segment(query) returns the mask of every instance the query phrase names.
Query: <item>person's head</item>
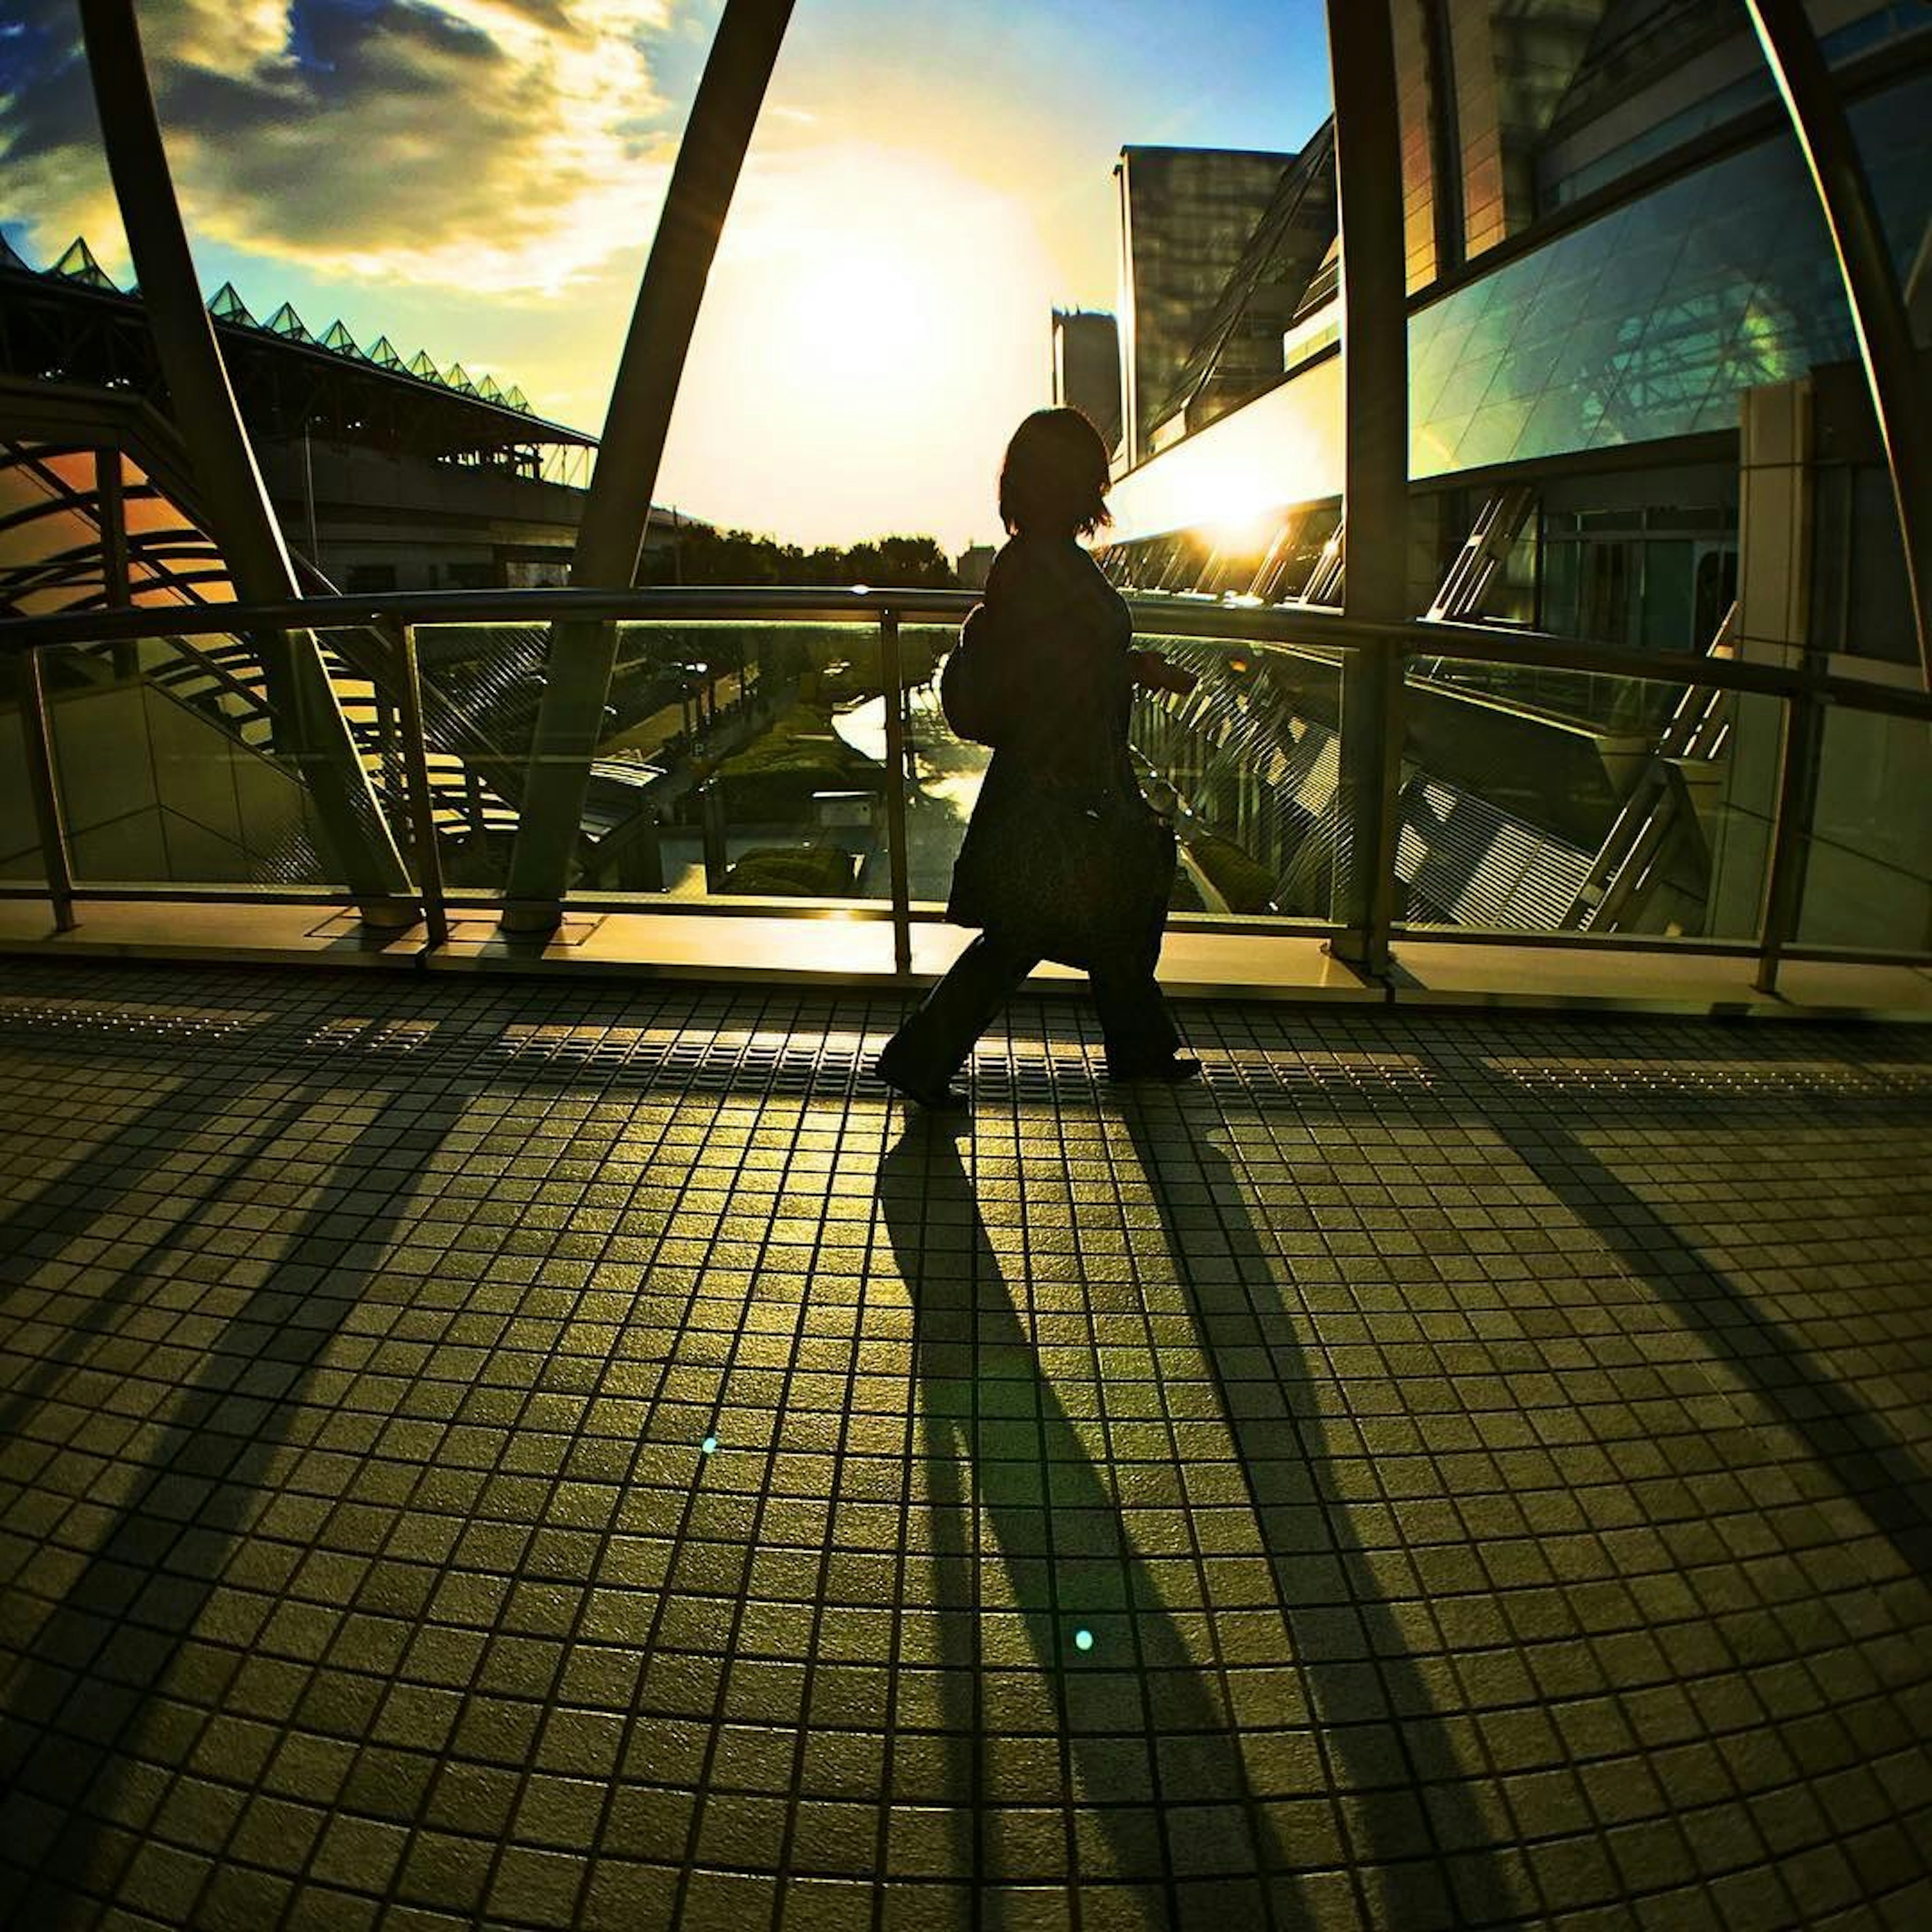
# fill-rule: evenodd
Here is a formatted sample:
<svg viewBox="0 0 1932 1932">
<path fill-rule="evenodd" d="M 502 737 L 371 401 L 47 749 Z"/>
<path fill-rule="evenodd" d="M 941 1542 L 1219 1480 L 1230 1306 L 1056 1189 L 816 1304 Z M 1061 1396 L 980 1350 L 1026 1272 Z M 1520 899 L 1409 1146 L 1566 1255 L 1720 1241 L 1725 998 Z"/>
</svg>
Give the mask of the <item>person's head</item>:
<svg viewBox="0 0 1932 1932">
<path fill-rule="evenodd" d="M 998 508 L 1003 525 L 1009 533 L 1048 536 L 1087 536 L 1112 520 L 1103 499 L 1109 483 L 1108 454 L 1099 433 L 1082 412 L 1069 406 L 1035 411 L 1022 422 L 1008 445 L 999 480 Z"/>
</svg>

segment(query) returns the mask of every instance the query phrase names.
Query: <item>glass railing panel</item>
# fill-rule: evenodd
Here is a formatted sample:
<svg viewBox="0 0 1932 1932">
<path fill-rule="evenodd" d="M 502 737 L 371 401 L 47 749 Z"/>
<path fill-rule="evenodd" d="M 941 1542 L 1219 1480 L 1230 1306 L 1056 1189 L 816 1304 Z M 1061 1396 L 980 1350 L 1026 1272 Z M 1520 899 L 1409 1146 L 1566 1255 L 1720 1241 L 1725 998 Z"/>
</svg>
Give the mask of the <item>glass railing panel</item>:
<svg viewBox="0 0 1932 1932">
<path fill-rule="evenodd" d="M 943 910 L 950 895 L 953 865 L 992 754 L 987 747 L 958 737 L 946 722 L 939 701 L 938 669 L 958 639 L 958 626 L 904 626 L 900 634 L 905 672 L 908 755 L 910 770 L 905 815 L 909 896 L 914 907 L 928 915 Z"/>
<path fill-rule="evenodd" d="M 1198 683 L 1191 694 L 1138 693 L 1131 716 L 1130 741 L 1144 794 L 1176 825 L 1180 854 L 1170 914 L 1212 922 L 1283 920 L 1328 922 L 1334 862 L 1340 697 L 1339 653 L 1145 634 L 1135 641 L 1195 673 Z M 959 740 L 944 722 L 934 685 L 913 685 L 908 696 L 916 782 L 907 814 L 910 894 L 916 908 L 930 915 L 942 910 L 950 892 L 952 868 L 992 754 L 985 747 Z M 908 650 L 908 674 L 954 644 L 955 629 L 920 630 L 920 650 Z"/>
<path fill-rule="evenodd" d="M 1757 936 L 1777 790 L 1783 700 L 1668 681 L 1449 658 L 1412 658 L 1406 674 L 1395 902 L 1397 925 L 1406 928 L 1749 941 Z"/>
<path fill-rule="evenodd" d="M 1803 890 L 1796 939 L 1804 944 L 1922 955 L 1932 951 L 1932 724 L 1834 705 L 1825 711 L 1810 832 L 1804 842 Z"/>
<path fill-rule="evenodd" d="M 504 890 L 518 826 L 532 736 L 542 692 L 550 631 L 547 624 L 418 624 L 414 630 L 426 761 L 444 890 L 452 896 L 492 898 Z M 384 772 L 385 796 L 398 800 L 404 777 L 387 732 L 393 718 L 376 719 L 372 761 Z"/>
<path fill-rule="evenodd" d="M 1136 698 L 1130 734 L 1146 793 L 1176 824 L 1180 859 L 1172 910 L 1209 923 L 1278 920 L 1328 923 L 1345 854 L 1339 809 L 1342 654 L 1330 650 L 1146 634 L 1136 642 L 1194 674 L 1198 682 L 1189 694 L 1144 692 Z"/>
<path fill-rule="evenodd" d="M 573 892 L 580 898 L 648 903 L 765 901 L 848 904 L 889 898 L 884 693 L 878 622 L 841 623 L 680 621 L 622 623 L 608 704 L 580 819 Z M 458 899 L 501 894 L 520 819 L 532 736 L 546 682 L 547 626 L 422 625 L 416 632 L 424 723 L 447 890 Z M 909 670 L 922 676 L 916 650 L 907 647 Z"/>
<path fill-rule="evenodd" d="M 17 665 L 10 660 L 0 662 L 0 886 L 17 886 L 45 884 L 46 875 L 29 780 L 27 742 L 20 700 Z"/>
<path fill-rule="evenodd" d="M 40 652 L 58 796 L 76 884 L 103 887 L 240 888 L 260 893 L 322 890 L 344 894 L 351 868 L 328 828 L 331 812 L 319 788 L 333 787 L 365 833 L 380 838 L 380 818 L 346 750 L 332 772 L 326 733 L 308 734 L 286 689 L 272 688 L 255 645 L 238 637 L 144 639 L 137 648 L 82 645 L 48 649 Z"/>
</svg>

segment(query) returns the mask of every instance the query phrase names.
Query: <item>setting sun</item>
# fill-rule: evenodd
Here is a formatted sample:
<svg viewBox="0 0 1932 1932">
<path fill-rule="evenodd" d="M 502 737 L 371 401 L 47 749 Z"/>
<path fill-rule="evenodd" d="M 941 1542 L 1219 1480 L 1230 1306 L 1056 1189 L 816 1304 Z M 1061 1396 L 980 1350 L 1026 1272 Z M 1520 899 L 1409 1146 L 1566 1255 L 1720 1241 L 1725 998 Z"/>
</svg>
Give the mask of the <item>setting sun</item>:
<svg viewBox="0 0 1932 1932">
<path fill-rule="evenodd" d="M 1028 208 L 965 175 L 914 152 L 854 142 L 752 159 L 694 338 L 683 394 L 704 398 L 702 409 L 680 406 L 666 472 L 698 481 L 693 511 L 784 530 L 806 542 L 904 527 L 915 513 L 954 547 L 992 530 L 994 478 L 1003 441 L 1019 417 L 1048 399 L 1046 317 L 1055 294 L 1051 266 Z"/>
</svg>

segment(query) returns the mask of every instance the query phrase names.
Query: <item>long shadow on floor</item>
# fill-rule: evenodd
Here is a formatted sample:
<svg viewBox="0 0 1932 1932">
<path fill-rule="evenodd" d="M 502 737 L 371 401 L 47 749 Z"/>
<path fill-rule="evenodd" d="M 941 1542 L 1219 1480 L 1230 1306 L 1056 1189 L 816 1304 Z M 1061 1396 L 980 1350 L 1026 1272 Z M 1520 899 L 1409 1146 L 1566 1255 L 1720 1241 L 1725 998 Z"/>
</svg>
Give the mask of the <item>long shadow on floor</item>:
<svg viewBox="0 0 1932 1932">
<path fill-rule="evenodd" d="M 332 1099 L 374 1104 L 374 1114 L 343 1144 L 296 1228 L 280 1239 L 275 1268 L 228 1319 L 201 1370 L 151 1430 L 141 1468 L 104 1532 L 29 1640 L 16 1646 L 0 1733 L 0 1840 L 15 1868 L 36 1859 L 40 1876 L 20 1922 L 52 1926 L 69 1920 L 80 1891 L 109 1898 L 132 1844 L 108 1828 L 139 1758 L 168 1760 L 178 1745 L 152 1735 L 172 1670 L 260 1509 L 322 1358 L 414 1210 L 410 1186 L 461 1114 L 464 1097 L 446 1093 L 425 1103 L 412 1082 L 373 1088 L 325 1071 L 286 1100 L 292 1115 Z M 363 1204 L 378 1186 L 388 1190 L 384 1205 Z"/>
<path fill-rule="evenodd" d="M 1339 1781 L 1352 1790 L 1358 1865 L 1374 1869 L 1381 1895 L 1368 1901 L 1379 1923 L 1396 1928 L 1504 1923 L 1520 1916 L 1509 1881 L 1424 1674 L 1409 1650 L 1342 1498 L 1320 1480 L 1330 1454 L 1318 1390 L 1300 1339 L 1303 1318 L 1286 1305 L 1276 1277 L 1281 1264 L 1258 1233 L 1233 1166 L 1202 1134 L 1208 1123 L 1165 1105 L 1157 1120 L 1130 1101 L 1124 1120 L 1142 1171 L 1152 1189 L 1178 1280 L 1189 1299 L 1199 1352 L 1213 1376 L 1256 1522 L 1268 1550 L 1280 1600 Z M 1230 1338 L 1266 1372 L 1258 1378 L 1229 1374 Z M 1213 1217 L 1179 1211 L 1190 1194 L 1214 1205 Z"/>
<path fill-rule="evenodd" d="M 220 1065 L 213 1075 L 190 1075 L 120 1125 L 0 1216 L 0 1306 L 16 1295 L 40 1262 L 57 1255 L 67 1243 L 89 1231 L 100 1216 L 104 1201 L 124 1198 L 154 1170 L 189 1148 L 201 1136 L 243 1103 L 246 1095 L 227 1066 Z M 194 1198 L 172 1189 L 173 1201 L 184 1204 Z M 218 1145 L 227 1136 L 211 1135 Z"/>
<path fill-rule="evenodd" d="M 232 1192 L 245 1184 L 249 1170 L 268 1153 L 308 1109 L 310 1100 L 304 1095 L 280 1106 L 258 1131 L 202 1171 L 200 1191 L 178 1196 L 170 1204 L 174 1211 L 161 1230 L 104 1286 L 90 1290 L 86 1276 L 63 1292 L 66 1300 L 86 1298 L 75 1319 L 61 1328 L 58 1340 L 38 1352 L 33 1369 L 10 1388 L 0 1406 L 0 1439 L 13 1435 L 100 1338 L 112 1333 L 122 1316 L 151 1284 L 158 1267 L 171 1254 L 184 1246 Z M 92 1202 L 73 1230 L 99 1214 L 103 1202 L 116 1198 L 111 1187 L 128 1172 L 110 1156 L 99 1162 L 86 1186 Z M 22 1266 L 6 1266 L 4 1276 L 18 1282 L 33 1267 L 32 1258 L 22 1257 Z M 8 1254 L 9 1217 L 0 1222 L 0 1254 Z M 158 1164 L 162 1154 L 156 1150 L 144 1163 L 143 1170 Z M 192 1136 L 182 1132 L 174 1138 L 177 1148 Z M 45 1217 L 22 1215 L 46 1228 Z M 150 1115 L 143 1115 L 144 1129 L 154 1124 Z"/>
<path fill-rule="evenodd" d="M 1875 1413 L 1761 1306 L 1758 1297 L 1708 1264 L 1677 1228 L 1610 1169 L 1553 1107 L 1527 1105 L 1521 1087 L 1501 1068 L 1490 1070 L 1493 1092 L 1484 1096 L 1483 1117 L 1547 1192 L 1684 1322 L 1778 1422 L 1793 1432 L 1846 1495 L 1857 1503 L 1902 1562 L 1922 1580 L 1932 1583 L 1932 1473 L 1881 1415 Z M 1749 1220 L 1749 1202 L 1724 1204 L 1719 1218 Z M 1468 1088 L 1472 1070 L 1467 1061 L 1444 1075 Z M 1763 1181 L 1767 1206 L 1775 1202 L 1778 1182 L 1770 1174 Z"/>
<path fill-rule="evenodd" d="M 1073 1862 L 1084 1878 L 1132 1884 L 1146 1924 L 1162 1927 L 1183 1923 L 1182 1876 L 1228 1880 L 1226 1923 L 1298 1928 L 1312 1922 L 1293 1892 L 1289 1855 L 1252 1792 L 1232 1718 L 1207 1670 L 1194 1658 L 1126 1532 L 1115 1498 L 1046 1376 L 1001 1273 L 957 1146 L 943 1132 L 915 1122 L 882 1162 L 878 1193 L 899 1273 L 914 1304 L 916 1372 L 926 1436 L 926 1472 L 945 1625 L 983 1632 L 988 1605 L 981 1589 L 976 1505 L 997 1543 L 1036 1666 L 1052 1685 L 1070 1785 L 1101 1844 Z M 1000 1923 L 999 1886 L 1039 1872 L 1006 1869 L 997 1824 L 1003 1793 L 991 1761 L 994 1733 L 981 1691 L 989 1663 L 983 1634 L 945 1656 L 959 1866 L 980 1889 L 982 1925 Z M 1057 1548 L 1055 1538 L 1077 1522 L 1084 1532 L 1077 1549 Z M 965 1230 L 965 1247 L 929 1236 Z M 1077 1648 L 1079 1630 L 1092 1634 L 1090 1652 Z"/>
</svg>

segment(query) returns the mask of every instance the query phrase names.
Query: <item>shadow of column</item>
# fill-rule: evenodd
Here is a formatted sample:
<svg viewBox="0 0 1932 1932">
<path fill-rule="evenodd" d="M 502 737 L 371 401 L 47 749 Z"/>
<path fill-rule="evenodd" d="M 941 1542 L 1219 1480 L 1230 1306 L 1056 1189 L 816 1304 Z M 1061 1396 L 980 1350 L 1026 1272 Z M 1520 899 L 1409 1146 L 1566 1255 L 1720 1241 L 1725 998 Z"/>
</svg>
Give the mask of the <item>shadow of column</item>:
<svg viewBox="0 0 1932 1932">
<path fill-rule="evenodd" d="M 1504 1923 L 1521 1916 L 1508 1877 L 1424 1673 L 1408 1647 L 1342 1498 L 1316 1480 L 1330 1454 L 1315 1378 L 1276 1276 L 1280 1263 L 1257 1231 L 1234 1168 L 1202 1134 L 1203 1119 L 1169 1109 L 1174 1132 L 1158 1131 L 1138 1102 L 1130 1100 L 1124 1119 L 1139 1165 L 1152 1190 L 1168 1252 L 1192 1312 L 1198 1348 L 1210 1372 L 1276 1581 L 1276 1592 L 1328 1749 L 1354 1792 L 1354 1815 L 1364 1841 L 1354 1850 L 1358 1866 L 1375 1868 L 1382 1897 L 1366 1901 L 1378 1923 L 1399 1928 Z M 1244 1324 L 1257 1333 L 1283 1405 L 1278 1415 L 1231 1394 L 1211 1286 L 1231 1274 L 1239 1288 Z M 1216 1206 L 1216 1229 L 1198 1230 L 1177 1212 L 1177 1195 L 1185 1186 L 1200 1186 Z M 1324 1528 L 1327 1547 L 1316 1552 L 1283 1542 L 1278 1528 L 1290 1511 Z M 1346 1600 L 1338 1605 L 1334 1578 L 1338 1570 Z M 1359 1644 L 1347 1641 L 1352 1622 L 1360 1629 Z"/>
<path fill-rule="evenodd" d="M 0 1306 L 25 1287 L 36 1268 L 74 1238 L 89 1231 L 100 1214 L 103 1196 L 124 1195 L 168 1158 L 185 1150 L 199 1133 L 245 1103 L 245 1094 L 227 1077 L 207 1081 L 190 1077 L 112 1131 L 79 1159 L 40 1184 L 31 1196 L 0 1214 Z"/>
<path fill-rule="evenodd" d="M 1130 1886 L 1146 1924 L 1160 1928 L 1182 1923 L 1181 1881 L 1187 1874 L 1250 1880 L 1248 1911 L 1234 1922 L 1298 1929 L 1312 1922 L 1293 1890 L 1291 1858 L 1253 1793 L 1233 1723 L 1186 1646 L 1126 1534 L 1112 1487 L 1089 1456 L 1039 1361 L 1004 1279 L 956 1144 L 940 1131 L 915 1122 L 881 1163 L 878 1194 L 898 1271 L 914 1302 L 916 1364 L 943 1610 L 976 1633 L 982 1613 L 975 1514 L 981 1511 L 998 1546 L 1035 1660 L 1053 1686 L 1070 1792 L 1105 1837 L 1111 1874 Z M 971 1822 L 961 1822 L 955 1841 L 980 1898 L 978 1924 L 999 1922 L 1000 1850 L 987 1818 L 1000 1793 L 988 1788 L 988 1731 L 978 1687 L 984 1651 L 976 1637 L 973 1654 L 945 1657 L 957 1802 Z M 1239 1811 L 1249 1869 L 1233 1874 L 1177 1857 L 1158 1748 L 1162 1738 L 1185 1738 L 1192 1781 Z M 1111 1564 L 1103 1572 L 1083 1541 L 1077 1582 L 1065 1580 L 1054 1542 L 1054 1517 L 1061 1510 L 1112 1526 Z M 928 1226 L 968 1230 L 967 1264 L 947 1267 L 925 1238 Z M 1006 1459 L 988 1454 L 994 1428 L 1030 1422 L 1036 1432 L 1031 1454 Z M 1093 1649 L 1082 1653 L 1073 1640 L 1081 1628 L 1092 1633 Z"/>
<path fill-rule="evenodd" d="M 38 1858 L 41 1875 L 20 1923 L 58 1924 L 81 1889 L 112 1896 L 115 1874 L 103 1870 L 106 1834 L 175 1664 L 248 1531 L 302 1409 L 307 1384 L 413 1209 L 409 1189 L 467 1105 L 461 1094 L 446 1094 L 425 1108 L 412 1086 L 398 1082 L 380 1089 L 374 1115 L 340 1147 L 328 1174 L 310 1185 L 318 1197 L 280 1244 L 277 1267 L 231 1316 L 197 1376 L 182 1390 L 106 1531 L 31 1638 L 16 1642 L 0 1728 L 0 1834 L 21 1859 Z M 313 1076 L 286 1102 L 289 1118 L 344 1090 L 342 1075 Z M 341 1199 L 379 1169 L 390 1195 L 374 1213 L 344 1209 Z M 104 1668 L 109 1644 L 130 1641 L 139 1672 Z M 353 1216 L 353 1240 L 339 1245 L 344 1212 Z M 290 1266 L 315 1276 L 299 1285 L 282 1276 Z M 358 1083 L 355 1100 L 376 1097 Z"/>
<path fill-rule="evenodd" d="M 1467 1088 L 1478 1076 L 1492 1083 L 1493 1098 L 1480 1107 L 1483 1118 L 1544 1188 L 1686 1325 L 1763 1407 L 1764 1419 L 1790 1430 L 1846 1496 L 1861 1508 L 1906 1568 L 1932 1584 L 1932 1471 L 1901 1438 L 1774 1318 L 1760 1311 L 1754 1294 L 1710 1265 L 1673 1225 L 1608 1167 L 1562 1119 L 1546 1108 L 1526 1119 L 1521 1093 L 1501 1070 L 1468 1060 L 1438 1072 Z M 1834 1100 L 1831 1110 L 1842 1121 L 1852 1110 Z M 1726 1219 L 1747 1211 L 1734 1202 L 1725 1209 Z M 1775 1178 L 1766 1177 L 1766 1195 L 1775 1192 Z"/>
<path fill-rule="evenodd" d="M 255 1162 L 271 1149 L 306 1111 L 310 1102 L 305 1094 L 283 1105 L 242 1148 L 202 1172 L 202 1190 L 172 1204 L 179 1209 L 164 1232 L 144 1246 L 134 1261 L 91 1294 L 82 1283 L 65 1290 L 68 1300 L 86 1299 L 79 1318 L 63 1328 L 57 1342 L 37 1353 L 32 1369 L 8 1391 L 0 1406 L 0 1438 L 14 1435 L 98 1340 L 112 1331 L 120 1316 L 134 1302 L 162 1258 L 186 1244 Z M 100 1210 L 103 1185 L 98 1178 L 86 1184 L 93 1196 L 92 1206 L 73 1226 L 75 1232 Z M 157 1145 L 144 1165 L 154 1165 L 164 1154 L 184 1144 L 192 1136 L 181 1132 L 166 1146 Z M 0 1254 L 8 1253 L 10 1218 L 0 1222 Z M 100 1172 L 123 1176 L 125 1172 L 104 1162 Z"/>
</svg>

